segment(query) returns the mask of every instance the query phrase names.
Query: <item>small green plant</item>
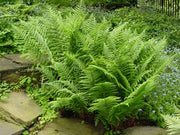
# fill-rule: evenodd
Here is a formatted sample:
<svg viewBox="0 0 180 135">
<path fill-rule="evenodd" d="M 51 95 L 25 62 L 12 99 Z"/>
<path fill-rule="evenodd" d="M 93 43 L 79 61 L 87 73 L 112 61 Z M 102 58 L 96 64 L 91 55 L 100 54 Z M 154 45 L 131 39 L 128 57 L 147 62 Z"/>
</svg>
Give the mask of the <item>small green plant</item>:
<svg viewBox="0 0 180 135">
<path fill-rule="evenodd" d="M 13 83 L 10 84 L 5 82 L 6 81 L 4 81 L 0 83 L 0 97 L 2 100 L 8 98 L 8 96 L 11 91 L 15 91 L 19 89 L 19 86 L 17 84 Z"/>
<path fill-rule="evenodd" d="M 5 82 L 1 82 L 3 83 L 0 83 L 0 99 L 3 100 L 7 98 L 8 98 L 8 96 L 11 90 L 11 88 L 9 84 Z"/>
<path fill-rule="evenodd" d="M 27 130 L 23 132 L 22 135 L 29 135 L 29 130 L 28 132 Z"/>
<path fill-rule="evenodd" d="M 21 76 L 20 79 L 19 86 L 26 89 L 27 91 L 30 90 L 32 89 L 30 88 L 32 88 L 34 84 L 32 84 L 36 82 L 36 78 L 32 78 L 28 76 Z"/>
</svg>

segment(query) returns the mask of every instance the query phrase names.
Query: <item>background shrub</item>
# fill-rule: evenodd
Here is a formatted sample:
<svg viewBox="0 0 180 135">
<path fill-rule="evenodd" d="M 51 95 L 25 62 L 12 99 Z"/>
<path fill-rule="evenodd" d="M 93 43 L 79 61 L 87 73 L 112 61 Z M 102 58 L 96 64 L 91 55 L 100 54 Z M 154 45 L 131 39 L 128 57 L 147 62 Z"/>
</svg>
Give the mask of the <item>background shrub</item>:
<svg viewBox="0 0 180 135">
<path fill-rule="evenodd" d="M 17 48 L 19 43 L 16 42 L 14 38 L 14 34 L 12 29 L 12 25 L 18 25 L 20 20 L 28 21 L 28 20 L 30 17 L 39 15 L 43 12 L 39 11 L 41 10 L 41 6 L 37 5 L 27 6 L 29 5 L 23 4 L 7 4 L 7 5 L 0 7 L 0 53 L 17 53 L 18 51 L 18 49 Z"/>
</svg>

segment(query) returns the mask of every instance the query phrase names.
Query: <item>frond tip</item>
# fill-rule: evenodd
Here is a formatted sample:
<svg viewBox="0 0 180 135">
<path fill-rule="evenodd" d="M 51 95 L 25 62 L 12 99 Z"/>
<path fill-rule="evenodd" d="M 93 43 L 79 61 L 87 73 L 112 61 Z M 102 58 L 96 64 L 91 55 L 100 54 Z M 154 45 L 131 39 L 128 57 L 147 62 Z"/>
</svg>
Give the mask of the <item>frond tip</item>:
<svg viewBox="0 0 180 135">
<path fill-rule="evenodd" d="M 171 116 L 163 115 L 163 117 L 165 120 L 167 124 L 168 128 L 169 135 L 179 135 L 180 133 L 180 118 L 176 116 Z"/>
</svg>

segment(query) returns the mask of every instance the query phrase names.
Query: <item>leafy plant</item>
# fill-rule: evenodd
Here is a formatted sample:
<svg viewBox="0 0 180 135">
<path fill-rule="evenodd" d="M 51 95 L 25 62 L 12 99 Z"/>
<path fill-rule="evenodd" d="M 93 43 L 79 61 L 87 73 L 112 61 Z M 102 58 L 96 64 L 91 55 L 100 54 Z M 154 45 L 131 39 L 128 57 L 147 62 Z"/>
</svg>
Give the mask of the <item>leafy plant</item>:
<svg viewBox="0 0 180 135">
<path fill-rule="evenodd" d="M 21 76 L 20 78 L 19 87 L 27 89 L 25 90 L 28 91 L 32 89 L 33 85 L 34 82 L 35 84 L 36 78 L 32 78 L 28 76 Z"/>
<path fill-rule="evenodd" d="M 118 24 L 113 30 L 110 22 L 104 19 L 100 22 L 97 22 L 95 17 L 91 14 L 86 13 L 82 8 L 77 8 L 75 9 L 70 9 L 68 14 L 58 13 L 51 9 L 42 17 L 33 18 L 28 22 L 21 21 L 21 27 L 14 26 L 15 32 L 17 35 L 17 39 L 24 43 L 21 49 L 27 56 L 37 62 L 39 71 L 41 71 L 44 77 L 43 94 L 51 101 L 50 105 L 55 108 L 66 110 L 71 110 L 78 114 L 88 113 L 93 112 L 96 116 L 96 125 L 100 120 L 107 127 L 116 127 L 128 117 L 135 117 L 139 108 L 145 105 L 146 103 L 143 99 L 144 95 L 147 94 L 153 90 L 158 79 L 159 74 L 165 71 L 165 67 L 173 62 L 174 56 L 169 56 L 163 59 L 164 54 L 162 50 L 166 47 L 166 43 L 165 39 L 160 40 L 156 39 L 151 39 L 144 42 L 144 32 L 139 34 L 131 30 L 126 28 L 128 24 Z M 109 106 L 103 106 L 107 104 Z M 106 109 L 106 112 L 102 111 Z"/>
</svg>

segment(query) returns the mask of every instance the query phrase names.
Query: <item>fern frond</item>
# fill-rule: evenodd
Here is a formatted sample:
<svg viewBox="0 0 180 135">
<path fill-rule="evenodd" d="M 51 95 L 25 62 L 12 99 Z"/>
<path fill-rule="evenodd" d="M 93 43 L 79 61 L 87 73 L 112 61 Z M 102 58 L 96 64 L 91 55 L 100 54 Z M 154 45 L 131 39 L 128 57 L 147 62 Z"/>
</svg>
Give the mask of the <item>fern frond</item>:
<svg viewBox="0 0 180 135">
<path fill-rule="evenodd" d="M 180 134 L 180 118 L 175 116 L 171 116 L 163 115 L 164 118 L 167 123 L 169 135 L 176 135 Z"/>
<path fill-rule="evenodd" d="M 109 123 L 109 116 L 108 118 L 111 108 L 112 110 L 112 107 L 117 105 L 118 103 L 119 101 L 120 103 L 120 98 L 118 97 L 113 96 L 109 96 L 109 97 L 101 99 L 98 99 L 93 102 L 95 103 L 92 103 L 90 108 L 89 109 L 90 112 L 98 112 L 98 114 L 96 118 L 96 125 L 99 121 L 100 119 L 103 123 L 103 124 L 107 126 Z"/>
<path fill-rule="evenodd" d="M 141 106 L 143 106 L 143 100 L 142 102 L 143 96 L 144 94 L 148 94 L 154 87 L 155 85 L 155 81 L 154 79 L 156 78 L 152 78 L 142 84 L 136 89 L 126 98 L 125 99 L 125 100 L 117 105 L 113 106 L 113 107 L 110 112 L 109 115 L 109 123 L 110 123 L 115 126 L 115 127 L 119 125 L 121 121 L 122 121 L 134 111 L 135 111 Z"/>
<path fill-rule="evenodd" d="M 56 76 L 54 74 L 53 70 L 50 66 L 46 66 L 40 65 L 42 66 L 38 66 L 36 67 L 38 71 L 39 70 L 42 74 L 42 77 L 46 80 L 50 81 L 51 82 L 55 80 L 56 80 Z"/>
<path fill-rule="evenodd" d="M 97 83 L 95 86 L 88 90 L 88 94 L 90 95 L 92 99 L 105 98 L 109 96 L 116 96 L 117 92 L 117 90 L 114 84 L 110 82 L 105 82 L 101 83 Z"/>
<path fill-rule="evenodd" d="M 129 91 L 120 83 L 119 83 L 117 79 L 114 75 L 110 73 L 105 69 L 101 67 L 95 65 L 91 65 L 89 66 L 100 71 L 110 80 L 116 83 L 117 86 L 125 91 Z"/>
<path fill-rule="evenodd" d="M 65 97 L 67 98 L 63 97 L 65 98 L 60 98 L 55 101 L 51 101 L 50 104 L 52 108 L 56 108 L 61 109 L 65 107 L 68 107 L 70 103 L 71 97 Z"/>
</svg>

